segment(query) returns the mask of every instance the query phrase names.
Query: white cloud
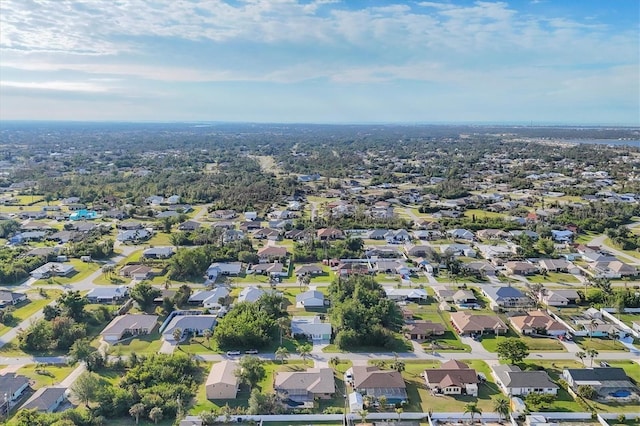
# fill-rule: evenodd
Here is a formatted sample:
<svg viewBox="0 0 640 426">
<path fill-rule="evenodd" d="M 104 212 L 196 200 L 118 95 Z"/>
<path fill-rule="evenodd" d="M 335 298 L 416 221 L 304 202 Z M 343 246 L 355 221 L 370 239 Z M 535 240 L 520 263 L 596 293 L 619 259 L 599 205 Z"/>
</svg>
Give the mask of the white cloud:
<svg viewBox="0 0 640 426">
<path fill-rule="evenodd" d="M 51 81 L 41 82 L 2 81 L 0 81 L 0 87 L 5 88 L 30 89 L 33 90 L 44 90 L 70 92 L 106 93 L 110 90 L 108 87 L 92 82 Z"/>
</svg>

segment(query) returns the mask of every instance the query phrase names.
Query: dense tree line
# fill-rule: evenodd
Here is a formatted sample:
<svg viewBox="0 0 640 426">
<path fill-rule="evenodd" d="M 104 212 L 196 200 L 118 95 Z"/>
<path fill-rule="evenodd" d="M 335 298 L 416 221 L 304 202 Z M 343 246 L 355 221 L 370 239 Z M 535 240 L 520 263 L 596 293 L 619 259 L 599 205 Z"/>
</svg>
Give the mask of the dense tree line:
<svg viewBox="0 0 640 426">
<path fill-rule="evenodd" d="M 231 243 L 221 246 L 209 244 L 191 249 L 192 248 L 179 248 L 170 260 L 168 274 L 171 279 L 181 280 L 198 277 L 202 277 L 211 263 L 215 262 L 230 261 L 238 261 L 240 253 L 247 252 L 251 253 L 255 252 L 250 241 L 247 239 Z"/>
<path fill-rule="evenodd" d="M 5 284 L 10 284 L 17 283 L 28 278 L 31 271 L 47 263 L 48 259 L 44 256 L 23 256 L 29 248 L 25 247 L 18 247 L 14 248 L 6 247 L 0 247 L 0 283 Z"/>
<path fill-rule="evenodd" d="M 331 303 L 329 314 L 336 333 L 335 344 L 341 349 L 346 349 L 358 346 L 379 346 L 388 349 L 394 349 L 398 343 L 394 332 L 401 330 L 403 323 L 402 315 L 398 306 L 392 301 L 387 298 L 382 286 L 369 276 L 354 276 L 347 279 L 337 279 L 329 287 L 329 292 Z"/>
</svg>

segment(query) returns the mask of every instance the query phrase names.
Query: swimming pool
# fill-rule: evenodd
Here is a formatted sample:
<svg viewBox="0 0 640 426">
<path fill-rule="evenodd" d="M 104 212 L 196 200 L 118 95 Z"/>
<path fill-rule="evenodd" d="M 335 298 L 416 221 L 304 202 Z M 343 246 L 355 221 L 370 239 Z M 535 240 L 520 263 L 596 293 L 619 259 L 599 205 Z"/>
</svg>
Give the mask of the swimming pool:
<svg viewBox="0 0 640 426">
<path fill-rule="evenodd" d="M 625 398 L 630 396 L 631 394 L 631 392 L 627 390 L 618 390 L 615 392 L 609 393 L 610 396 L 617 398 Z"/>
</svg>

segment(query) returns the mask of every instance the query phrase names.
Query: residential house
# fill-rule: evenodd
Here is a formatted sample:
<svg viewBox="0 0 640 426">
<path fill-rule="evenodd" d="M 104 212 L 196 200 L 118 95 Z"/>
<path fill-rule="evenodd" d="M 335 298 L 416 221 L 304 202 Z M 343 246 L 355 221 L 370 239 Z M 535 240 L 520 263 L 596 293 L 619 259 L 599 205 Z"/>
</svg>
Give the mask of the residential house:
<svg viewBox="0 0 640 426">
<path fill-rule="evenodd" d="M 417 302 L 422 301 L 426 301 L 428 298 L 428 294 L 424 289 L 416 288 L 403 288 L 385 287 L 384 290 L 386 294 L 387 298 L 396 301 L 413 301 Z"/>
<path fill-rule="evenodd" d="M 238 298 L 238 303 L 245 302 L 250 302 L 252 303 L 257 301 L 265 292 L 263 289 L 256 287 L 252 286 L 248 286 L 243 288 Z"/>
<path fill-rule="evenodd" d="M 503 230 L 497 229 L 485 229 L 476 231 L 476 236 L 481 240 L 502 240 L 508 238 L 509 234 Z"/>
<path fill-rule="evenodd" d="M 121 302 L 128 298 L 128 287 L 124 286 L 112 287 L 102 286 L 100 287 L 95 287 L 88 292 L 86 296 L 90 303 L 112 304 Z"/>
<path fill-rule="evenodd" d="M 321 320 L 320 316 L 316 315 L 314 316 L 294 316 L 291 320 L 291 332 L 293 336 L 299 335 L 304 336 L 314 341 L 325 342 L 329 342 L 331 338 L 332 330 L 331 324 Z"/>
<path fill-rule="evenodd" d="M 211 281 L 216 281 L 218 276 L 237 276 L 241 273 L 242 269 L 242 262 L 225 262 L 221 263 L 217 262 L 210 265 L 205 273 L 206 278 Z"/>
<path fill-rule="evenodd" d="M 580 272 L 579 268 L 578 268 L 571 263 L 564 259 L 542 259 L 538 261 L 538 263 L 540 270 L 550 272 L 557 272 L 572 273 L 576 274 Z"/>
<path fill-rule="evenodd" d="M 173 335 L 174 330 L 181 330 L 181 335 L 177 342 L 182 340 L 186 336 L 193 335 L 202 336 L 205 330 L 213 330 L 217 321 L 217 315 L 207 315 L 209 314 L 195 315 L 188 314 L 186 315 L 177 315 L 173 317 L 162 333 L 164 340 L 171 343 L 175 343 L 176 341 Z"/>
<path fill-rule="evenodd" d="M 521 261 L 511 261 L 504 264 L 507 273 L 513 275 L 521 275 L 523 276 L 536 274 L 538 272 L 538 268 L 534 265 L 530 263 Z"/>
<path fill-rule="evenodd" d="M 229 220 L 233 219 L 237 217 L 237 213 L 235 210 L 227 209 L 225 210 L 216 210 L 211 213 L 210 216 L 211 217 L 215 219 Z"/>
<path fill-rule="evenodd" d="M 118 233 L 116 239 L 121 242 L 130 242 L 143 241 L 151 238 L 152 234 L 149 230 L 145 229 L 136 229 L 134 230 L 125 230 Z"/>
<path fill-rule="evenodd" d="M 498 335 L 503 335 L 507 333 L 508 329 L 507 325 L 496 315 L 474 315 L 464 311 L 450 313 L 451 323 L 460 335 L 466 335 L 492 333 Z"/>
<path fill-rule="evenodd" d="M 544 289 L 538 294 L 538 298 L 540 301 L 548 306 L 565 306 L 572 305 L 576 304 L 580 296 L 576 290 L 566 289 L 552 289 Z"/>
<path fill-rule="evenodd" d="M 213 308 L 217 309 L 221 308 L 220 299 L 227 299 L 230 293 L 229 289 L 223 286 L 219 286 L 211 290 L 206 290 L 198 291 L 189 297 L 188 302 L 189 304 L 202 306 L 206 308 Z"/>
<path fill-rule="evenodd" d="M 474 308 L 478 306 L 478 301 L 473 291 L 471 290 L 460 289 L 455 292 L 452 296 L 453 302 L 457 305 L 462 308 Z"/>
<path fill-rule="evenodd" d="M 201 223 L 195 221 L 189 220 L 178 225 L 178 230 L 183 231 L 190 232 L 198 230 L 201 226 Z"/>
<path fill-rule="evenodd" d="M 510 316 L 509 320 L 514 328 L 523 335 L 527 335 L 531 334 L 557 336 L 568 334 L 569 330 L 561 323 L 554 319 L 544 311 L 537 310 L 528 312 L 527 315 Z"/>
<path fill-rule="evenodd" d="M 530 298 L 517 288 L 510 286 L 498 287 L 500 286 L 482 286 L 482 293 L 489 299 L 491 308 L 495 310 L 500 309 L 506 309 L 517 308 L 519 309 L 533 306 L 533 302 Z"/>
<path fill-rule="evenodd" d="M 423 374 L 427 388 L 438 394 L 451 395 L 458 395 L 465 394 L 465 395 L 477 397 L 478 393 L 478 385 L 479 381 L 477 372 L 466 364 L 462 362 L 454 360 L 450 360 L 441 364 L 439 368 L 426 369 Z"/>
<path fill-rule="evenodd" d="M 490 261 L 493 265 L 500 266 L 502 265 L 510 259 L 514 257 L 516 253 L 514 245 L 508 246 L 491 245 L 481 244 L 477 244 L 476 246 L 484 258 Z"/>
<path fill-rule="evenodd" d="M 57 262 L 49 262 L 33 270 L 30 274 L 33 278 L 37 279 L 41 279 L 48 278 L 54 276 L 59 276 L 66 277 L 71 275 L 76 272 L 75 267 L 71 264 L 65 264 Z"/>
<path fill-rule="evenodd" d="M 318 265 L 299 265 L 295 270 L 295 276 L 300 277 L 308 275 L 313 276 L 320 275 L 324 272 L 323 271 L 322 267 Z"/>
<path fill-rule="evenodd" d="M 569 243 L 573 240 L 573 236 L 574 234 L 572 231 L 568 230 L 551 230 L 551 237 L 554 242 L 563 243 Z"/>
<path fill-rule="evenodd" d="M 577 391 L 578 387 L 582 385 L 587 385 L 592 386 L 601 397 L 606 397 L 618 394 L 638 394 L 638 388 L 628 376 L 622 368 L 616 367 L 599 367 L 595 368 L 563 369 L 562 377 L 574 391 Z"/>
<path fill-rule="evenodd" d="M 475 258 L 477 255 L 476 251 L 470 246 L 465 244 L 451 244 L 447 245 L 441 245 L 441 249 L 442 253 L 449 255 L 458 256 L 463 256 Z"/>
<path fill-rule="evenodd" d="M 213 364 L 209 374 L 205 383 L 205 390 L 207 399 L 211 400 L 224 399 L 236 399 L 239 386 L 239 380 L 235 373 L 239 366 L 234 362 L 226 360 L 214 364 Z"/>
<path fill-rule="evenodd" d="M 24 393 L 29 387 L 29 380 L 27 377 L 13 373 L 7 373 L 3 374 L 0 374 L 0 391 L 2 395 L 0 398 L 0 415 L 6 415 L 13 406 L 15 406 Z"/>
<path fill-rule="evenodd" d="M 274 262 L 272 263 L 260 263 L 255 265 L 251 265 L 247 273 L 252 274 L 258 274 L 267 275 L 271 277 L 288 277 L 288 268 L 283 264 L 279 262 Z"/>
<path fill-rule="evenodd" d="M 490 263 L 485 261 L 478 261 L 476 262 L 462 263 L 461 268 L 471 274 L 475 275 L 476 277 L 483 278 L 489 276 L 495 276 L 496 272 L 496 268 Z"/>
<path fill-rule="evenodd" d="M 67 388 L 63 387 L 42 387 L 35 392 L 20 408 L 20 410 L 35 410 L 39 412 L 46 412 L 50 413 L 55 412 L 58 408 L 67 398 Z"/>
<path fill-rule="evenodd" d="M 447 231 L 447 233 L 451 238 L 456 239 L 460 239 L 465 240 L 472 241 L 475 239 L 475 235 L 471 231 L 464 229 L 454 229 Z"/>
<path fill-rule="evenodd" d="M 457 289 L 452 287 L 448 287 L 437 285 L 432 287 L 434 291 L 437 300 L 443 302 L 453 302 L 453 295 L 456 293 Z"/>
<path fill-rule="evenodd" d="M 289 399 L 296 402 L 313 402 L 316 398 L 323 399 L 330 399 L 336 391 L 333 369 L 329 368 L 310 368 L 305 371 L 275 372 L 274 390 L 285 399 Z"/>
<path fill-rule="evenodd" d="M 131 265 L 127 265 L 121 268 L 119 272 L 119 275 L 133 279 L 139 281 L 148 279 L 152 278 L 153 274 L 153 269 L 149 266 L 138 264 L 133 264 Z"/>
<path fill-rule="evenodd" d="M 408 256 L 415 257 L 429 257 L 433 255 L 434 251 L 432 246 L 426 245 L 410 245 L 405 247 L 405 251 Z"/>
<path fill-rule="evenodd" d="M 620 261 L 616 259 L 617 260 L 612 260 L 598 261 L 589 263 L 588 267 L 593 272 L 595 276 L 616 279 L 624 277 L 630 277 L 637 276 L 639 273 L 637 268 Z"/>
<path fill-rule="evenodd" d="M 410 340 L 414 340 L 419 342 L 424 341 L 433 336 L 439 336 L 444 335 L 446 329 L 444 325 L 440 323 L 436 323 L 429 321 L 414 321 L 405 325 L 403 329 L 405 337 Z"/>
<path fill-rule="evenodd" d="M 345 374 L 345 381 L 351 385 L 354 391 L 359 393 L 364 396 L 369 396 L 378 399 L 384 396 L 389 404 L 401 403 L 407 399 L 406 385 L 402 377 L 401 373 L 393 370 L 382 370 L 374 366 L 361 366 L 357 365 L 348 369 Z"/>
<path fill-rule="evenodd" d="M 25 293 L 20 293 L 4 290 L 0 290 L 0 308 L 4 308 L 8 306 L 14 306 L 24 302 L 28 301 L 27 294 Z"/>
<path fill-rule="evenodd" d="M 259 262 L 262 263 L 272 262 L 276 260 L 285 258 L 288 254 L 288 250 L 284 247 L 274 246 L 266 246 L 260 249 L 259 249 L 257 253 L 259 258 Z"/>
<path fill-rule="evenodd" d="M 131 220 L 127 221 L 123 221 L 117 224 L 117 228 L 123 230 L 141 230 L 145 227 L 142 223 L 142 222 Z"/>
<path fill-rule="evenodd" d="M 112 344 L 121 340 L 126 337 L 151 334 L 157 324 L 158 316 L 154 315 L 136 314 L 125 314 L 116 317 L 105 327 L 101 333 L 102 338 L 108 343 Z"/>
<path fill-rule="evenodd" d="M 344 238 L 344 234 L 341 230 L 334 228 L 322 228 L 324 229 L 319 229 L 317 232 L 317 238 L 322 241 L 328 240 L 332 240 Z"/>
<path fill-rule="evenodd" d="M 304 292 L 296 295 L 296 306 L 299 308 L 323 308 L 325 300 L 323 293 L 314 289 L 309 290 Z"/>
<path fill-rule="evenodd" d="M 531 393 L 535 393 L 557 395 L 559 386 L 552 381 L 546 371 L 522 371 L 518 366 L 512 365 L 497 365 L 491 367 L 492 371 L 497 383 L 502 391 L 508 396 L 525 396 Z"/>
<path fill-rule="evenodd" d="M 252 233 L 253 238 L 261 240 L 262 239 L 266 239 L 274 241 L 278 241 L 282 239 L 281 231 L 277 229 L 265 228 L 261 228 Z"/>
<path fill-rule="evenodd" d="M 169 258 L 175 254 L 175 250 L 174 247 L 153 247 L 143 251 L 142 256 L 143 258 L 152 259 L 165 259 Z"/>
</svg>

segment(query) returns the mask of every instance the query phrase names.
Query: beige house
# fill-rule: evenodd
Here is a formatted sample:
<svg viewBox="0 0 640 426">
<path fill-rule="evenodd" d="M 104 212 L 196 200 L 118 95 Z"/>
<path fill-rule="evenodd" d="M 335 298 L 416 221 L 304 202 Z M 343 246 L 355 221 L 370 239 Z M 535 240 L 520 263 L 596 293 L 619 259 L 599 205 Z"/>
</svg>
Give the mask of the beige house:
<svg viewBox="0 0 640 426">
<path fill-rule="evenodd" d="M 509 320 L 515 329 L 519 332 L 525 335 L 530 334 L 544 334 L 552 336 L 557 336 L 566 334 L 570 331 L 564 325 L 554 319 L 545 312 L 543 311 L 531 311 L 526 314 L 528 315 L 510 317 Z"/>
<path fill-rule="evenodd" d="M 102 338 L 108 343 L 115 343 L 127 336 L 132 336 L 150 334 L 157 324 L 158 316 L 154 315 L 134 314 L 126 314 L 118 316 L 111 321 L 101 333 Z"/>
<path fill-rule="evenodd" d="M 467 364 L 454 360 L 450 360 L 442 364 L 440 368 L 427 369 L 422 373 L 427 387 L 436 393 L 447 395 L 457 395 L 464 394 L 477 397 L 478 391 L 478 381 L 477 372 L 473 369 L 469 368 Z"/>
<path fill-rule="evenodd" d="M 297 402 L 305 402 L 312 401 L 316 398 L 327 399 L 331 398 L 335 391 L 335 382 L 332 368 L 311 368 L 304 371 L 282 372 L 276 372 L 274 386 L 275 391 L 287 398 Z"/>
<path fill-rule="evenodd" d="M 496 315 L 471 315 L 464 311 L 450 313 L 451 322 L 458 333 L 462 335 L 469 334 L 476 334 L 493 333 L 497 335 L 504 335 L 508 330 L 508 328 L 504 322 Z"/>
<path fill-rule="evenodd" d="M 236 397 L 239 385 L 238 379 L 235 374 L 235 370 L 238 368 L 236 363 L 229 361 L 222 361 L 213 365 L 207 378 L 205 385 L 207 399 L 235 399 Z"/>
</svg>

